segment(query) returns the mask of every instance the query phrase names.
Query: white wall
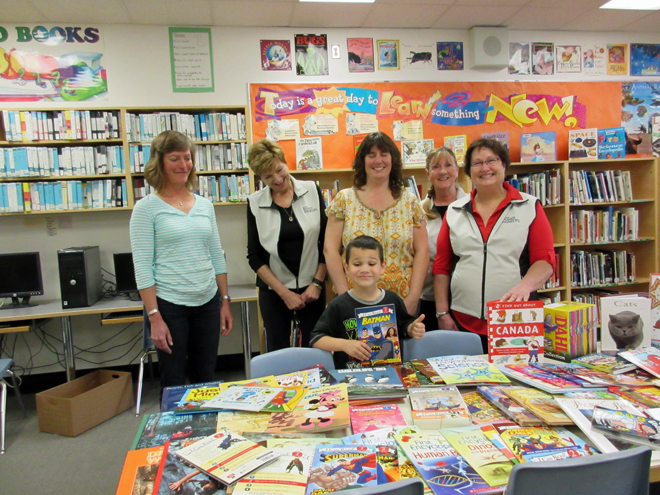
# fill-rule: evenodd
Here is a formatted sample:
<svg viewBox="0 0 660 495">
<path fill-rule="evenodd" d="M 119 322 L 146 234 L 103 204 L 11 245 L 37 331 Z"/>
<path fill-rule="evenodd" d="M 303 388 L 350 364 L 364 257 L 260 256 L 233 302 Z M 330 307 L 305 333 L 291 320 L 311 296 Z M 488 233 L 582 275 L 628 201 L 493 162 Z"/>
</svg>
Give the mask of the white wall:
<svg viewBox="0 0 660 495">
<path fill-rule="evenodd" d="M 100 27 L 104 48 L 102 64 L 107 70 L 109 92 L 106 100 L 70 104 L 69 108 L 143 106 L 248 105 L 248 83 L 318 83 L 396 81 L 499 81 L 514 80 L 505 70 L 472 70 L 440 72 L 434 68 L 354 74 L 348 73 L 346 55 L 346 37 L 370 37 L 376 39 L 399 39 L 402 44 L 432 44 L 438 41 L 464 41 L 466 67 L 470 67 L 468 32 L 461 30 L 408 30 L 284 28 L 213 28 L 212 33 L 216 91 L 212 93 L 172 93 L 171 81 L 168 28 L 164 26 L 109 25 Z M 0 217 L 0 252 L 40 250 L 47 298 L 59 298 L 56 251 L 65 247 L 85 245 L 100 245 L 102 266 L 112 271 L 112 253 L 130 250 L 128 231 L 129 212 L 97 212 L 53 215 L 57 227 L 56 235 L 48 236 L 45 215 Z M 328 34 L 328 44 L 340 44 L 342 59 L 329 60 L 330 76 L 316 77 L 296 76 L 294 71 L 266 72 L 260 69 L 259 39 L 292 39 L 298 33 Z M 221 239 L 227 254 L 230 284 L 254 283 L 254 274 L 246 262 L 245 206 L 225 206 L 216 209 Z M 660 34 L 509 31 L 509 41 L 550 42 L 565 44 L 619 43 L 626 42 L 660 43 Z M 77 347 L 87 348 L 112 336 L 119 328 L 99 326 L 99 317 L 73 318 L 74 343 Z M 88 359 L 94 363 L 117 359 L 106 366 L 136 362 L 141 342 L 128 353 L 126 347 L 98 354 L 82 353 L 77 362 L 79 369 L 97 366 L 81 360 Z M 7 338 L 12 347 L 16 337 L 14 358 L 19 366 L 26 366 L 29 360 L 42 346 L 36 335 L 30 334 Z M 221 343 L 221 354 L 242 352 L 239 328 Z M 516 76 L 519 80 L 566 81 L 586 79 L 580 74 L 563 74 L 546 77 Z M 109 348 L 141 333 L 140 325 L 135 324 L 127 331 L 101 348 Z M 43 349 L 33 360 L 34 367 L 55 363 L 55 357 Z M 48 103 L 6 104 L 6 108 L 45 108 Z M 46 326 L 46 332 L 59 339 L 61 330 L 56 320 Z M 53 365 L 33 370 L 37 373 L 63 370 L 61 366 Z M 253 349 L 257 349 L 256 326 L 252 324 Z M 238 305 L 233 305 L 237 324 L 240 316 Z M 660 78 L 644 78 L 656 81 Z"/>
</svg>

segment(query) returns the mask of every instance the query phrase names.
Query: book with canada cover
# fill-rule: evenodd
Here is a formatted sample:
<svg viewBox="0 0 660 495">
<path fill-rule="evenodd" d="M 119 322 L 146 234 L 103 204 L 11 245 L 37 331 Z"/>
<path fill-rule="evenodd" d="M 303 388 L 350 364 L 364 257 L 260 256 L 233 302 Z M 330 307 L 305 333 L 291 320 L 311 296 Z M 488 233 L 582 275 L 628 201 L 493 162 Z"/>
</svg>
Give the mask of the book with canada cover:
<svg viewBox="0 0 660 495">
<path fill-rule="evenodd" d="M 428 358 L 429 362 L 447 385 L 475 385 L 499 383 L 510 383 L 510 380 L 493 364 L 489 363 L 478 356 L 467 356 L 458 355 L 444 357 Z"/>
<path fill-rule="evenodd" d="M 349 406 L 349 412 L 353 433 L 360 433 L 378 430 L 382 428 L 408 425 L 397 404 L 387 404 L 385 405 L 379 405 Z"/>
<path fill-rule="evenodd" d="M 598 128 L 591 128 L 589 129 L 576 129 L 568 131 L 569 160 L 584 160 L 588 159 L 595 160 L 598 156 Z"/>
<path fill-rule="evenodd" d="M 399 331 L 397 325 L 396 312 L 393 304 L 373 306 L 355 309 L 358 339 L 369 346 L 371 350 L 371 358 L 367 361 L 363 361 L 363 366 L 387 364 L 397 363 L 401 363 L 401 356 L 399 338 Z"/>
<path fill-rule="evenodd" d="M 218 432 L 177 451 L 176 455 L 195 466 L 214 478 L 227 485 L 232 484 L 253 471 L 275 460 L 278 456 L 275 452 L 245 438 L 222 427 Z"/>
<path fill-rule="evenodd" d="M 565 414 L 555 401 L 553 396 L 540 390 L 526 387 L 517 387 L 507 387 L 502 389 L 503 393 L 525 408 L 530 412 L 544 421 L 547 425 L 572 425 L 573 421 Z"/>
<path fill-rule="evenodd" d="M 362 487 L 375 486 L 379 484 L 379 477 L 385 483 L 384 476 L 376 460 L 376 452 L 378 447 L 361 445 L 357 446 L 341 445 L 323 445 L 316 449 L 309 475 L 307 486 L 306 495 L 319 495 L 345 489 Z"/>
<path fill-rule="evenodd" d="M 145 493 L 157 493 L 157 488 L 154 484 L 157 477 L 157 473 L 164 451 L 164 446 L 160 446 L 128 451 L 124 464 L 116 493 L 116 495 L 129 495 Z"/>
<path fill-rule="evenodd" d="M 499 365 L 510 364 L 520 364 L 543 361 L 544 351 L 543 301 L 526 301 L 512 302 L 488 301 L 487 307 L 488 356 L 489 361 Z"/>
<path fill-rule="evenodd" d="M 409 394 L 413 423 L 423 429 L 433 429 L 471 425 L 471 421 L 467 406 L 459 390 L 454 386 L 440 387 L 420 388 L 410 389 Z"/>
<path fill-rule="evenodd" d="M 502 492 L 503 486 L 491 487 L 440 433 L 421 433 L 409 435 L 396 435 L 395 439 L 407 458 L 435 495 L 446 495 L 493 494 Z M 400 463 L 401 472 L 407 471 L 405 463 Z"/>
</svg>

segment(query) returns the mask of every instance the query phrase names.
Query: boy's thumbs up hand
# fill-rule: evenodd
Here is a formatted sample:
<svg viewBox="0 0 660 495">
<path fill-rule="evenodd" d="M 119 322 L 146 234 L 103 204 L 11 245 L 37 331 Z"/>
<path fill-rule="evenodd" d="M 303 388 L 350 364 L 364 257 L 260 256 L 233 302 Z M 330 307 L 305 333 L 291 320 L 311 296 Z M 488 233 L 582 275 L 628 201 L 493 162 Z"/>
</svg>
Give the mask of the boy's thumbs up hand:
<svg viewBox="0 0 660 495">
<path fill-rule="evenodd" d="M 423 322 L 424 318 L 424 314 L 422 314 L 408 326 L 407 332 L 409 336 L 416 339 L 420 339 L 424 336 L 425 332 L 425 326 Z"/>
</svg>

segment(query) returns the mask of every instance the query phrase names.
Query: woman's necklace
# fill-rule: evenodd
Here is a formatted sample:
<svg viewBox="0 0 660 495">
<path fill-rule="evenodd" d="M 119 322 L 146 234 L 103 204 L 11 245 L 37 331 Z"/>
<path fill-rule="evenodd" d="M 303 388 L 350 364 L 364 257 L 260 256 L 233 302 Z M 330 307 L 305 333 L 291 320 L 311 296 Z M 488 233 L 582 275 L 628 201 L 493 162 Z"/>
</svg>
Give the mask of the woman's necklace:
<svg viewBox="0 0 660 495">
<path fill-rule="evenodd" d="M 282 207 L 288 217 L 289 222 L 293 222 L 293 205 L 292 203 L 290 207 L 290 211 L 286 210 L 288 209 L 284 207 Z"/>
</svg>

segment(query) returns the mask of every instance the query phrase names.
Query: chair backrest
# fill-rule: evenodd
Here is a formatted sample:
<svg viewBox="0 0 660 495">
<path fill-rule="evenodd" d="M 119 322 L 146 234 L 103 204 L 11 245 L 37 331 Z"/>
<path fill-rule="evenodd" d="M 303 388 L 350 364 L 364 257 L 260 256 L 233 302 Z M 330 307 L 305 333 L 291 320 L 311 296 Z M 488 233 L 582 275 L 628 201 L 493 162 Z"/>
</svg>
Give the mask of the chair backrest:
<svg viewBox="0 0 660 495">
<path fill-rule="evenodd" d="M 637 447 L 632 449 L 611 453 L 546 462 L 516 464 L 512 469 L 505 495 L 553 495 L 563 493 L 581 495 L 648 495 L 651 455 L 651 450 L 646 447 Z"/>
<path fill-rule="evenodd" d="M 250 362 L 250 378 L 256 378 L 271 375 L 283 374 L 296 371 L 313 366 L 320 363 L 327 369 L 334 369 L 334 361 L 330 352 L 315 348 L 295 347 L 292 347 L 270 352 L 253 357 Z"/>
<path fill-rule="evenodd" d="M 406 340 L 403 346 L 403 358 L 406 362 L 412 359 L 426 359 L 430 357 L 434 357 L 454 355 L 479 355 L 484 354 L 480 337 L 472 332 L 461 332 L 445 330 L 433 330 L 426 332 L 422 339 L 417 340 L 413 339 Z"/>
<path fill-rule="evenodd" d="M 424 485 L 420 478 L 410 478 L 407 479 L 371 487 L 364 487 L 350 490 L 348 493 L 352 495 L 384 495 L 388 494 L 399 495 L 423 495 L 424 491 Z"/>
</svg>

